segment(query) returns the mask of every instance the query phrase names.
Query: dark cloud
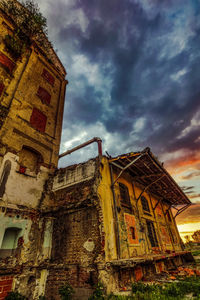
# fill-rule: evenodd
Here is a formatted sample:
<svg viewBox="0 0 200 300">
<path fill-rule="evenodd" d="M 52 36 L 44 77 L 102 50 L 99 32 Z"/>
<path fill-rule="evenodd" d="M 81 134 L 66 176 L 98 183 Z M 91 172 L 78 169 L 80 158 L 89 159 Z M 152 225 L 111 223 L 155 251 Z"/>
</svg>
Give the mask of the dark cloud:
<svg viewBox="0 0 200 300">
<path fill-rule="evenodd" d="M 195 187 L 193 186 L 181 186 L 181 188 L 183 191 L 187 191 L 193 189 Z"/>
<path fill-rule="evenodd" d="M 83 142 L 88 138 L 99 135 L 103 139 L 105 148 L 111 155 L 138 150 L 149 146 L 155 154 L 160 156 L 177 152 L 183 153 L 178 157 L 174 157 L 174 169 L 182 164 L 189 165 L 196 161 L 196 170 L 199 159 L 199 146 L 200 92 L 200 70 L 199 66 L 200 54 L 200 16 L 200 2 L 183 0 L 171 1 L 147 0 L 143 1 L 133 0 L 58 0 L 56 4 L 53 0 L 37 0 L 40 4 L 49 21 L 49 35 L 58 49 L 58 53 L 67 70 L 69 83 L 67 90 L 63 129 L 62 148 L 65 142 L 73 140 L 77 133 L 84 131 L 83 140 L 75 140 L 75 143 Z M 183 180 L 194 179 L 194 175 L 184 175 Z M 187 187 L 185 192 L 191 192 Z"/>
<path fill-rule="evenodd" d="M 185 176 L 182 176 L 181 179 L 184 180 L 192 179 L 192 178 L 200 176 L 200 172 L 193 172 Z"/>
<path fill-rule="evenodd" d="M 178 225 L 187 223 L 200 222 L 200 217 L 199 219 L 200 213 L 200 204 L 197 203 L 192 205 L 184 211 L 179 215 L 176 218 L 177 223 Z"/>
</svg>

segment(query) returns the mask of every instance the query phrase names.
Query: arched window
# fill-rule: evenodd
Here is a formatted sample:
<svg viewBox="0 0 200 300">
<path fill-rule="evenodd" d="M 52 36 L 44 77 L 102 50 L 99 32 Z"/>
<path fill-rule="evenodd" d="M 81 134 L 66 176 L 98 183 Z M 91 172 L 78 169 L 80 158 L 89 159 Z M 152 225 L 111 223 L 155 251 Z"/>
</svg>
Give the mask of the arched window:
<svg viewBox="0 0 200 300">
<path fill-rule="evenodd" d="M 18 248 L 17 247 L 17 243 L 21 230 L 21 229 L 15 227 L 11 227 L 6 229 L 4 235 L 0 251 L 0 257 L 3 258 L 7 257 L 13 254 L 14 249 Z"/>
<path fill-rule="evenodd" d="M 144 211 L 150 213 L 150 211 L 149 204 L 147 200 L 143 195 L 141 198 L 142 207 Z"/>
<path fill-rule="evenodd" d="M 5 192 L 5 187 L 8 179 L 9 173 L 10 175 L 11 166 L 11 162 L 8 160 L 7 159 L 4 165 L 4 168 L 1 176 L 0 183 L 0 197 L 4 197 L 3 196 Z"/>
</svg>

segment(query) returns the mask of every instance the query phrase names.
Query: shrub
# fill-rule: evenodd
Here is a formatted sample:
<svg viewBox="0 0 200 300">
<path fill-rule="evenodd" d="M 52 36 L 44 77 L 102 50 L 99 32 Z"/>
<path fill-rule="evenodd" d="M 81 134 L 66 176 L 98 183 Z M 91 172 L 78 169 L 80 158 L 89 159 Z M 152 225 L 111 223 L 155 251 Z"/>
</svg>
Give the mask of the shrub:
<svg viewBox="0 0 200 300">
<path fill-rule="evenodd" d="M 5 300 L 28 300 L 26 297 L 17 292 L 9 292 L 7 296 L 6 295 Z"/>
<path fill-rule="evenodd" d="M 106 299 L 104 288 L 103 284 L 99 282 L 95 287 L 95 289 L 92 295 L 93 296 L 90 296 L 88 300 L 102 300 Z"/>
<path fill-rule="evenodd" d="M 72 296 L 74 293 L 74 291 L 71 285 L 67 283 L 66 284 L 60 287 L 59 290 L 59 295 L 60 295 L 62 300 L 70 300 Z"/>
</svg>

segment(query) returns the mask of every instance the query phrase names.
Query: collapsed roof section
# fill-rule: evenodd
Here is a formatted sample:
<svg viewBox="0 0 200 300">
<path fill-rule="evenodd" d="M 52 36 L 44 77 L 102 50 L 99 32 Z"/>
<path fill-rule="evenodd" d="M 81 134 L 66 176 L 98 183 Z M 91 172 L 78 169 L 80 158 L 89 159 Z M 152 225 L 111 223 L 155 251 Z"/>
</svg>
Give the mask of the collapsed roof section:
<svg viewBox="0 0 200 300">
<path fill-rule="evenodd" d="M 191 202 L 174 180 L 159 161 L 155 157 L 151 152 L 149 147 L 140 152 L 132 152 L 127 154 L 123 154 L 114 158 L 109 158 L 109 162 L 113 167 L 118 168 L 120 172 L 114 184 L 124 171 L 127 171 L 133 178 L 136 182 L 144 186 L 143 192 L 148 191 L 153 193 L 169 203 L 171 207 L 172 206 L 182 205 L 187 206 L 191 205 Z"/>
</svg>

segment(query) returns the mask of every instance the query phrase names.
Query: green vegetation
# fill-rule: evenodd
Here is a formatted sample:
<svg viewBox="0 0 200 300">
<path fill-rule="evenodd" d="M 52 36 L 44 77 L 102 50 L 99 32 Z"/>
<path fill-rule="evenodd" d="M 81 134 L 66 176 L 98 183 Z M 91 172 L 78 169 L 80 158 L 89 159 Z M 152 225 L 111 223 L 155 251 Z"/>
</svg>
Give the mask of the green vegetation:
<svg viewBox="0 0 200 300">
<path fill-rule="evenodd" d="M 61 296 L 61 300 L 69 300 L 71 299 L 73 294 L 74 294 L 74 291 L 71 285 L 67 283 L 66 284 L 60 287 L 59 290 L 59 295 Z"/>
<path fill-rule="evenodd" d="M 195 250 L 191 251 L 193 256 L 200 256 L 200 248 L 199 250 Z"/>
<path fill-rule="evenodd" d="M 193 276 L 183 279 L 179 279 L 179 281 L 162 284 L 145 284 L 141 282 L 135 283 L 132 284 L 132 295 L 128 296 L 123 296 L 113 295 L 105 296 L 103 286 L 99 284 L 93 294 L 89 299 L 90 300 L 98 299 L 99 300 L 174 300 L 193 299 L 200 300 L 200 277 Z"/>
<path fill-rule="evenodd" d="M 9 292 L 7 296 L 6 295 L 5 300 L 28 300 L 26 297 L 17 292 Z"/>
<path fill-rule="evenodd" d="M 31 44 L 34 39 L 42 46 L 46 49 L 48 48 L 47 42 L 45 36 L 47 36 L 47 23 L 46 18 L 42 16 L 39 9 L 37 4 L 35 4 L 33 0 L 27 0 L 20 5 L 20 4 L 14 1 L 10 0 L 2 0 L 1 3 L 3 9 L 7 15 L 13 19 L 15 26 L 13 34 L 8 34 L 5 38 L 5 44 L 8 50 L 11 54 L 17 58 L 21 56 L 21 55 Z"/>
<path fill-rule="evenodd" d="M 87 300 L 94 300 L 99 299 L 97 300 L 102 300 L 106 299 L 106 297 L 104 287 L 102 283 L 98 283 L 95 287 L 95 289 L 92 296 L 88 298 L 90 299 Z M 110 297 L 109 299 L 111 299 Z"/>
</svg>

